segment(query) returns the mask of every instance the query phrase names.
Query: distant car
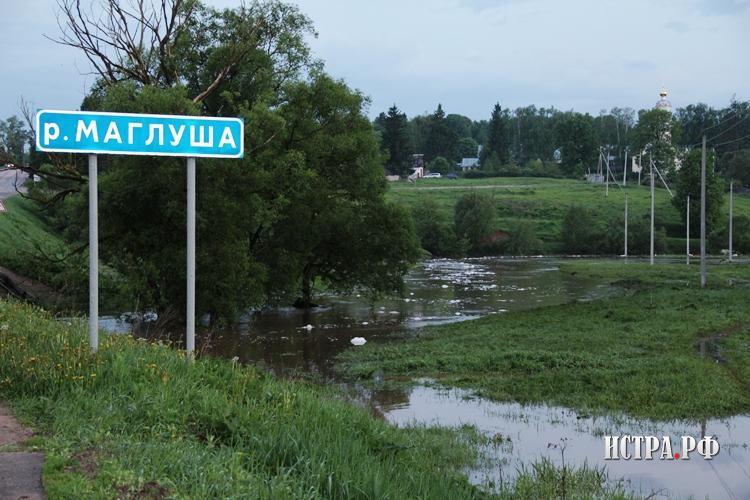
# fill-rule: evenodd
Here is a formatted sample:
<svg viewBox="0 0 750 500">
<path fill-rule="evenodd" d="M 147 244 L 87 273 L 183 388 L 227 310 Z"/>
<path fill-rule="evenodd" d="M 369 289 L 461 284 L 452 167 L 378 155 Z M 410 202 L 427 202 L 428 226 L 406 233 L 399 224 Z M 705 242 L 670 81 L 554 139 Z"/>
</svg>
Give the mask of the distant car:
<svg viewBox="0 0 750 500">
<path fill-rule="evenodd" d="M 456 180 L 458 179 L 458 175 L 455 173 L 449 173 L 447 176 L 448 179 L 452 180 Z"/>
<path fill-rule="evenodd" d="M 440 178 L 443 176 L 439 173 L 427 173 L 424 177 L 425 179 L 436 178 Z"/>
</svg>

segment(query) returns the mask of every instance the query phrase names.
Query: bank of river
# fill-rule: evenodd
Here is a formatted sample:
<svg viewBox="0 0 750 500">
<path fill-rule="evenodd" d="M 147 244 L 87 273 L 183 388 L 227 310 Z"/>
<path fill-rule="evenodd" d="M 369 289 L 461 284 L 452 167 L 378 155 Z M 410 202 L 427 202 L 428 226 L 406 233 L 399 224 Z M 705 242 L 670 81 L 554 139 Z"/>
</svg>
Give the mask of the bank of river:
<svg viewBox="0 0 750 500">
<path fill-rule="evenodd" d="M 414 424 L 452 426 L 473 425 L 493 442 L 484 449 L 487 459 L 481 467 L 466 471 L 473 483 L 498 485 L 513 480 L 520 468 L 546 457 L 561 466 L 562 460 L 561 446 L 565 446 L 565 464 L 605 467 L 612 478 L 623 478 L 625 488 L 643 496 L 750 498 L 750 417 L 744 416 L 688 422 L 635 419 L 614 412 L 609 416 L 592 416 L 560 406 L 528 405 L 492 402 L 464 389 L 445 389 L 431 381 L 420 381 L 408 388 L 374 383 L 345 385 L 359 401 L 396 426 Z M 212 338 L 211 352 L 220 356 L 263 366 L 281 375 L 308 371 L 335 380 L 332 359 L 350 347 L 352 337 L 364 337 L 370 345 L 420 338 L 420 329 L 570 302 L 587 302 L 617 293 L 609 278 L 559 271 L 565 260 L 551 259 L 490 259 L 432 260 L 424 262 L 407 277 L 405 296 L 372 302 L 361 296 L 321 295 L 321 307 L 310 310 L 282 308 L 246 316 L 238 325 Z M 721 454 L 708 462 L 695 455 L 690 461 L 604 461 L 604 436 L 627 434 L 669 435 L 676 443 L 682 435 L 714 435 L 722 444 Z"/>
</svg>

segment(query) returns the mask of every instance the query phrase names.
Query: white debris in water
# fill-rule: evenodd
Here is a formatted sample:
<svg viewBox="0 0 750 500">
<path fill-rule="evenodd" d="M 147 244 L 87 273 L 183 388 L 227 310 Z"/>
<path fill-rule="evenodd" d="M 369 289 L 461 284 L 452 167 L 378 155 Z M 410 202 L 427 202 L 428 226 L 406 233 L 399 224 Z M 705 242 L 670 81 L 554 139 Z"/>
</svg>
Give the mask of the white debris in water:
<svg viewBox="0 0 750 500">
<path fill-rule="evenodd" d="M 365 338 L 359 337 L 355 337 L 350 340 L 351 344 L 356 345 L 354 346 L 359 346 L 363 345 L 367 342 Z"/>
<path fill-rule="evenodd" d="M 461 312 L 457 312 L 456 311 L 455 316 L 461 316 L 462 314 Z"/>
<path fill-rule="evenodd" d="M 393 311 L 388 312 L 393 315 L 395 315 L 399 314 L 399 311 L 397 311 L 393 310 Z"/>
<path fill-rule="evenodd" d="M 412 292 L 411 291 L 410 296 L 414 296 L 414 292 Z"/>
<path fill-rule="evenodd" d="M 449 287 L 449 286 L 445 284 L 444 284 L 440 287 L 444 289 L 450 288 Z"/>
<path fill-rule="evenodd" d="M 366 321 L 364 322 L 362 322 L 361 324 L 362 326 L 366 326 L 370 323 Z"/>
<path fill-rule="evenodd" d="M 308 332 L 312 330 L 314 328 L 313 325 L 309 324 L 308 324 L 300 328 L 308 331 Z"/>
<path fill-rule="evenodd" d="M 409 303 L 411 300 L 412 299 L 406 298 L 403 300 L 407 303 Z"/>
<path fill-rule="evenodd" d="M 153 311 L 149 311 L 145 313 L 144 313 L 141 319 L 145 322 L 153 322 L 157 321 L 158 317 L 157 313 Z"/>
</svg>

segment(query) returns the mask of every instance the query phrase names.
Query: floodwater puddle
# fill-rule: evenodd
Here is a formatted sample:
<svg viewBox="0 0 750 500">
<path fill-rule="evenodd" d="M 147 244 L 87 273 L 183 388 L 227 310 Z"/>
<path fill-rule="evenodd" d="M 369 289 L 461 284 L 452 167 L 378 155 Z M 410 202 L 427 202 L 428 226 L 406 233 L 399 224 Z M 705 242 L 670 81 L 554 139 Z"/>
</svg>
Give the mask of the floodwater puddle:
<svg viewBox="0 0 750 500">
<path fill-rule="evenodd" d="M 427 260 L 416 266 L 405 278 L 405 294 L 401 297 L 389 297 L 374 301 L 357 294 L 345 295 L 323 294 L 315 299 L 322 307 L 305 310 L 290 308 L 276 308 L 246 315 L 240 323 L 218 334 L 211 342 L 211 352 L 226 358 L 238 357 L 241 362 L 264 365 L 278 374 L 300 371 L 313 372 L 333 377 L 332 360 L 341 351 L 351 347 L 351 338 L 360 337 L 369 342 L 382 342 L 412 334 L 424 327 L 477 319 L 484 316 L 565 303 L 577 300 L 592 300 L 612 293 L 616 290 L 608 284 L 559 272 L 560 259 L 535 258 L 526 259 L 479 258 L 458 260 L 444 259 Z"/>
<path fill-rule="evenodd" d="M 501 403 L 475 397 L 471 391 L 419 385 L 409 389 L 373 390 L 366 394 L 367 404 L 396 426 L 422 425 L 454 427 L 473 425 L 497 445 L 482 447 L 486 456 L 480 468 L 467 471 L 472 482 L 481 485 L 499 485 L 513 480 L 519 468 L 545 457 L 558 465 L 562 464 L 561 444 L 565 446 L 564 457 L 566 465 L 605 467 L 611 480 L 624 479 L 623 487 L 634 493 L 650 498 L 750 498 L 750 415 L 697 422 L 660 422 L 619 417 L 582 415 L 566 408 L 542 405 L 525 406 L 517 403 Z M 605 435 L 637 435 L 670 436 L 676 447 L 684 434 L 699 439 L 703 436 L 714 436 L 720 443 L 720 452 L 709 461 L 694 452 L 688 460 L 605 460 Z"/>
</svg>

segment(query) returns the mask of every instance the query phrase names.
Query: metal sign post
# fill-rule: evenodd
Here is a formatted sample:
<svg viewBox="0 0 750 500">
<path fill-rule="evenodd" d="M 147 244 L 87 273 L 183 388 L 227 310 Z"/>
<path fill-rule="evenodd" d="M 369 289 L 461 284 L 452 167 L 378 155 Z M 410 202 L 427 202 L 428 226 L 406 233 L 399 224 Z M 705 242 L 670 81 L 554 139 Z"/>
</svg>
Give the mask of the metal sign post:
<svg viewBox="0 0 750 500">
<path fill-rule="evenodd" d="M 89 317 L 89 336 L 92 352 L 98 350 L 98 225 L 97 154 L 165 156 L 187 157 L 187 258 L 186 351 L 191 359 L 195 348 L 196 219 L 196 157 L 227 158 L 241 158 L 244 154 L 244 120 L 237 118 L 224 118 L 189 116 L 39 110 L 36 115 L 36 150 L 47 152 L 89 153 L 89 282 L 90 294 Z"/>
<path fill-rule="evenodd" d="M 729 222 L 728 226 L 729 244 L 729 262 L 733 262 L 733 198 L 733 179 L 730 179 L 730 185 L 729 208 Z"/>
<path fill-rule="evenodd" d="M 195 290 L 196 260 L 195 256 L 196 250 L 196 159 L 190 156 L 187 160 L 187 274 L 187 296 L 186 319 L 186 351 L 191 357 L 195 347 Z"/>
<path fill-rule="evenodd" d="M 98 233 L 98 191 L 97 176 L 98 162 L 97 155 L 93 154 L 88 154 L 88 185 L 89 207 L 89 303 L 89 339 L 92 352 L 97 352 L 98 348 Z"/>
<path fill-rule="evenodd" d="M 690 263 L 690 197 L 688 194 L 687 198 L 686 211 L 686 264 L 689 265 Z"/>
<path fill-rule="evenodd" d="M 628 196 L 626 192 L 625 197 L 625 202 L 624 225 L 624 257 L 627 258 L 628 256 Z"/>
</svg>

